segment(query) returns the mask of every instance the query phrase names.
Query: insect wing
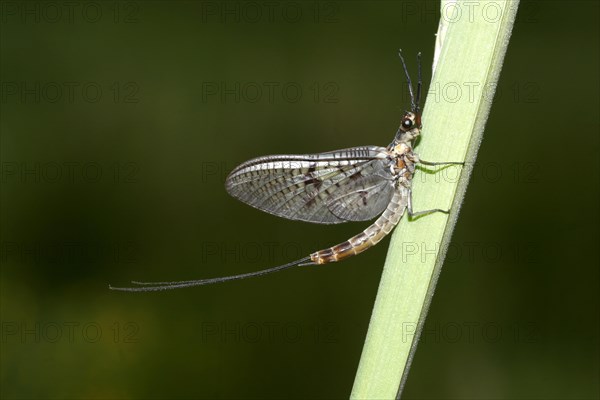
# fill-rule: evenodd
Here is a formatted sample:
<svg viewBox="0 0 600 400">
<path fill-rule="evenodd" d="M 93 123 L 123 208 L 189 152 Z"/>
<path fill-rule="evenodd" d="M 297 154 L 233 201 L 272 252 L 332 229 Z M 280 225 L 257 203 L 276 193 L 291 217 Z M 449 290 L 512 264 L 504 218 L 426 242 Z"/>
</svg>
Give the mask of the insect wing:
<svg viewBox="0 0 600 400">
<path fill-rule="evenodd" d="M 335 224 L 350 221 L 361 221 L 371 219 L 383 212 L 393 193 L 393 184 L 388 155 L 385 148 L 376 146 L 366 146 L 316 154 L 302 155 L 278 155 L 262 157 L 245 162 L 231 172 L 226 182 L 227 191 L 234 197 L 254 207 L 269 213 L 289 219 L 325 224 Z"/>
<path fill-rule="evenodd" d="M 371 162 L 366 165 L 364 169 L 351 176 L 345 184 L 343 191 L 337 191 L 328 203 L 329 210 L 340 219 L 348 221 L 360 221 L 369 220 L 374 218 L 382 213 L 389 203 L 393 195 L 394 188 L 393 181 L 386 176 L 383 176 L 378 172 L 385 171 L 384 169 L 377 169 L 378 173 L 369 174 L 365 174 L 365 169 L 376 167 L 378 168 L 378 162 Z"/>
</svg>

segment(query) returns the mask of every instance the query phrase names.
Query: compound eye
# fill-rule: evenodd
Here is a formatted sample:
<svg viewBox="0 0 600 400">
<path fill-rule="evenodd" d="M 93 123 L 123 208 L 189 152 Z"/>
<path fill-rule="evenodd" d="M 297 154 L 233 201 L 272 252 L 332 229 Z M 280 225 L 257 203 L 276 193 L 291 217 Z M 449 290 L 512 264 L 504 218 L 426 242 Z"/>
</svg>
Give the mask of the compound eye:
<svg viewBox="0 0 600 400">
<path fill-rule="evenodd" d="M 403 128 L 408 130 L 409 129 L 413 126 L 413 121 L 409 118 L 404 118 L 402 121 L 402 126 Z"/>
</svg>

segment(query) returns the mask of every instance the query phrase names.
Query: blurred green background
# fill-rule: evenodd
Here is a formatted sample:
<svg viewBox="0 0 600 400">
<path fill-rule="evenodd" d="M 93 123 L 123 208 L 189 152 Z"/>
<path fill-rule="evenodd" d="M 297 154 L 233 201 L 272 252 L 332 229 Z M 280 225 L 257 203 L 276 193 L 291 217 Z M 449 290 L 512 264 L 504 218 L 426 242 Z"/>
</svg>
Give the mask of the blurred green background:
<svg viewBox="0 0 600 400">
<path fill-rule="evenodd" d="M 386 145 L 391 141 L 407 101 L 404 76 L 396 52 L 402 46 L 414 74 L 414 54 L 422 50 L 428 82 L 439 15 L 437 2 L 269 2 L 158 1 L 61 3 L 1 1 L 1 191 L 1 398 L 345 398 L 350 394 L 387 249 L 387 242 L 341 264 L 294 270 L 257 279 L 164 293 L 132 294 L 110 292 L 106 285 L 141 280 L 195 279 L 247 272 L 287 262 L 350 237 L 368 225 L 320 226 L 278 219 L 229 198 L 222 185 L 228 172 L 242 161 L 265 154 L 317 152 L 365 144 Z M 599 398 L 598 159 L 598 1 L 537 1 L 522 3 L 473 176 L 404 393 L 405 398 Z"/>
</svg>

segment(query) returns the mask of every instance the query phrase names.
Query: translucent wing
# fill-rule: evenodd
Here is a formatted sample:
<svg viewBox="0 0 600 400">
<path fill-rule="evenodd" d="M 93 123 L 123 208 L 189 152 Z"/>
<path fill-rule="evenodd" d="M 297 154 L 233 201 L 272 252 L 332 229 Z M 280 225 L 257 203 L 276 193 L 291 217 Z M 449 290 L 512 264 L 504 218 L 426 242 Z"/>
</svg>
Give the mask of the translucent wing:
<svg viewBox="0 0 600 400">
<path fill-rule="evenodd" d="M 309 155 L 278 155 L 262 157 L 245 162 L 232 171 L 226 182 L 227 191 L 234 197 L 254 207 L 275 215 L 290 219 L 325 224 L 335 224 L 344 222 L 369 220 L 382 213 L 389 202 L 393 193 L 393 183 L 388 155 L 385 148 L 376 146 L 367 146 Z"/>
<path fill-rule="evenodd" d="M 347 183 L 345 190 L 336 192 L 332 198 L 328 203 L 328 208 L 334 215 L 343 220 L 350 221 L 359 221 L 372 219 L 382 213 L 389 203 L 393 195 L 394 186 L 391 180 L 383 179 L 378 175 L 364 175 L 364 171 L 361 171 L 362 175 L 359 177 L 350 177 L 351 181 Z"/>
</svg>

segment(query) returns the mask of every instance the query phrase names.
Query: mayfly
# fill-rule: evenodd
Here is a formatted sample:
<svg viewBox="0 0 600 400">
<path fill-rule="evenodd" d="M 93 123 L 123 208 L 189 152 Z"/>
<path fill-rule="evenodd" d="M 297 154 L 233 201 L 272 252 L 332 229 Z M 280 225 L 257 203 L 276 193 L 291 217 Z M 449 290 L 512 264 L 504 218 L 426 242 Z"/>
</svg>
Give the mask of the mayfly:
<svg viewBox="0 0 600 400">
<path fill-rule="evenodd" d="M 276 155 L 260 157 L 241 164 L 231 172 L 226 180 L 226 188 L 230 195 L 251 206 L 274 215 L 290 219 L 322 224 L 335 224 L 353 221 L 367 221 L 379 216 L 373 223 L 362 232 L 339 244 L 313 253 L 306 257 L 280 266 L 254 272 L 210 279 L 169 282 L 132 282 L 137 287 L 109 287 L 114 290 L 127 291 L 158 291 L 204 285 L 259 276 L 298 266 L 325 264 L 342 260 L 362 252 L 375 245 L 393 230 L 405 212 L 411 217 L 437 212 L 449 213 L 445 210 L 435 209 L 418 212 L 413 212 L 411 185 L 416 164 L 433 165 L 463 164 L 455 162 L 434 163 L 422 160 L 413 151 L 413 143 L 420 134 L 422 128 L 420 103 L 422 86 L 421 71 L 421 53 L 417 55 L 418 67 L 418 80 L 415 92 L 401 50 L 399 54 L 406 77 L 411 101 L 411 110 L 405 112 L 392 142 L 388 147 L 370 146 L 356 147 L 316 154 L 300 155 Z"/>
</svg>

